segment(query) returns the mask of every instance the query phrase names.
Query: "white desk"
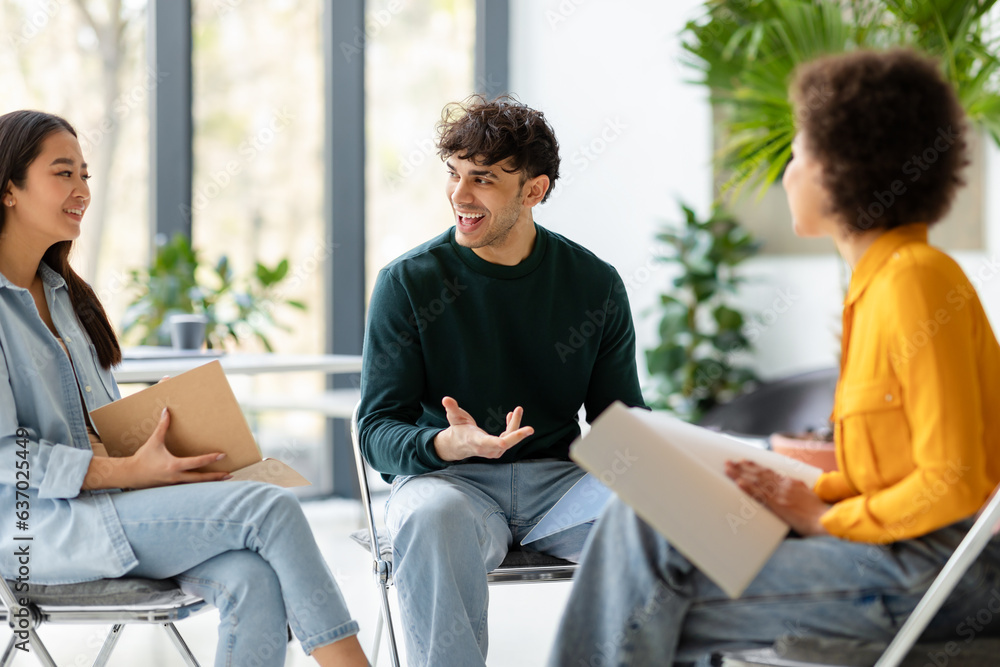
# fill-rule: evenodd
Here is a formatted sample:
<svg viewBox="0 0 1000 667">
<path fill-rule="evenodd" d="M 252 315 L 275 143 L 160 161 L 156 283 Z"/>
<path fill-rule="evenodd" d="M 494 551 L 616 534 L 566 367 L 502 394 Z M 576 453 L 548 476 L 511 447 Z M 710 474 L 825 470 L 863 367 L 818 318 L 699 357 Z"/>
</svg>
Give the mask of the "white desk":
<svg viewBox="0 0 1000 667">
<path fill-rule="evenodd" d="M 363 358 L 359 355 L 309 355 L 287 354 L 245 354 L 233 353 L 219 356 L 182 357 L 153 359 L 126 359 L 112 372 L 119 383 L 155 383 L 165 376 L 173 376 L 218 359 L 227 374 L 253 375 L 266 373 L 315 372 L 329 374 L 360 373 Z"/>
</svg>

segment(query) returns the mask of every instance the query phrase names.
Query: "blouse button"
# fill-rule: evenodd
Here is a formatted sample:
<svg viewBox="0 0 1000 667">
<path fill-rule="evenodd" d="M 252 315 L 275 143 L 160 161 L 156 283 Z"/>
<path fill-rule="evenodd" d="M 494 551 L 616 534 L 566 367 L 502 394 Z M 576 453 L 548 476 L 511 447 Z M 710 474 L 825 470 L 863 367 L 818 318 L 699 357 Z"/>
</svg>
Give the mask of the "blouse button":
<svg viewBox="0 0 1000 667">
<path fill-rule="evenodd" d="M 85 390 L 87 393 L 91 393 L 91 386 L 89 385 L 88 384 L 85 388 Z"/>
<path fill-rule="evenodd" d="M 891 402 L 893 397 L 892 398 L 892 394 L 887 394 L 885 395 L 885 399 L 887 402 Z"/>
</svg>

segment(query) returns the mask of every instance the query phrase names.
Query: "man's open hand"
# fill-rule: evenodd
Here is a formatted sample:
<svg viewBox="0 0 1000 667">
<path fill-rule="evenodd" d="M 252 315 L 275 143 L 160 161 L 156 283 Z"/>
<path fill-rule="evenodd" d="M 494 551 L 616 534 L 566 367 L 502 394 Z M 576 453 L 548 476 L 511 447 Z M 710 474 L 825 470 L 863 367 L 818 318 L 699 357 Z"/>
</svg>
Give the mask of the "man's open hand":
<svg viewBox="0 0 1000 667">
<path fill-rule="evenodd" d="M 534 433 L 531 426 L 520 427 L 523 410 L 520 405 L 506 415 L 506 430 L 499 436 L 490 435 L 478 427 L 473 417 L 459 406 L 456 400 L 450 397 L 443 397 L 442 402 L 450 426 L 434 438 L 434 446 L 438 456 L 445 461 L 456 461 L 471 457 L 480 457 L 494 459 L 499 458 L 509 449 Z"/>
</svg>

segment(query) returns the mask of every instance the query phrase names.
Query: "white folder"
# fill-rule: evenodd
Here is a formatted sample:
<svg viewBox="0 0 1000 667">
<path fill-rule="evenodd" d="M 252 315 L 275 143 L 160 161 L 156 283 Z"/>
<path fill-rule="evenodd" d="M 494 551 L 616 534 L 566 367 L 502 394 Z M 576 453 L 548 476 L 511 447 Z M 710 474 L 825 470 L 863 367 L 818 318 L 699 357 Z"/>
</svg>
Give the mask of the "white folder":
<svg viewBox="0 0 1000 667">
<path fill-rule="evenodd" d="M 813 486 L 822 472 L 813 466 L 682 421 L 665 413 L 629 408 L 616 401 L 594 422 L 590 431 L 571 446 L 571 457 L 616 493 L 624 501 L 730 597 L 739 597 L 787 534 L 788 525 L 737 487 L 724 473 L 725 461 L 747 459 Z"/>
</svg>

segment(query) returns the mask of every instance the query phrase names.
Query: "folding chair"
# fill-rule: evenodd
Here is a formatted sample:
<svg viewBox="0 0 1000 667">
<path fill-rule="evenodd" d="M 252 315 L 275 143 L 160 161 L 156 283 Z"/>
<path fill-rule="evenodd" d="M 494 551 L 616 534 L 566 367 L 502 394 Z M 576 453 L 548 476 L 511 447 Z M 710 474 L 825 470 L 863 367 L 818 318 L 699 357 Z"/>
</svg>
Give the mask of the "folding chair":
<svg viewBox="0 0 1000 667">
<path fill-rule="evenodd" d="M 822 639 L 811 646 L 811 653 L 825 656 L 825 660 L 842 660 L 841 655 L 851 656 L 847 660 L 850 664 L 797 659 L 794 655 L 782 655 L 773 648 L 722 653 L 722 665 L 734 667 L 853 667 L 873 664 L 877 667 L 895 667 L 912 664 L 920 667 L 941 662 L 927 659 L 931 656 L 943 655 L 945 663 L 953 667 L 969 665 L 983 666 L 1000 664 L 1000 638 L 977 637 L 978 646 L 973 652 L 964 647 L 960 653 L 948 649 L 948 644 L 916 645 L 918 639 L 963 576 L 1000 529 L 1000 486 L 999 484 L 975 522 L 891 642 L 879 656 L 879 648 L 873 645 Z"/>
<path fill-rule="evenodd" d="M 173 580 L 158 580 L 125 577 L 117 579 L 105 579 L 83 583 L 45 586 L 32 584 L 27 593 L 14 594 L 15 583 L 0 579 L 0 597 L 4 605 L 0 612 L 0 621 L 6 621 L 14 632 L 0 661 L 0 667 L 8 667 L 22 650 L 19 646 L 27 647 L 44 667 L 58 667 L 36 631 L 42 623 L 102 624 L 109 623 L 113 625 L 94 663 L 94 667 L 100 667 L 106 664 L 121 635 L 124 625 L 132 623 L 160 623 L 187 664 L 192 667 L 198 667 L 198 663 L 176 628 L 174 622 L 203 611 L 208 603 L 198 597 L 185 594 Z M 26 596 L 27 605 L 21 605 L 18 598 Z"/>
<path fill-rule="evenodd" d="M 392 552 L 387 535 L 379 535 L 376 529 L 368 479 L 368 467 L 361 453 L 358 435 L 358 406 L 354 408 L 351 421 L 351 434 L 366 524 L 366 528 L 351 534 L 355 540 L 370 550 L 373 561 L 373 572 L 380 596 L 381 606 L 376 628 L 373 648 L 370 654 L 373 667 L 377 665 L 383 622 L 386 628 L 387 642 L 393 667 L 400 667 L 398 652 L 389 602 L 388 592 L 392 582 Z M 571 580 L 577 565 L 568 561 L 536 552 L 511 550 L 498 568 L 488 573 L 487 580 L 490 585 L 521 583 L 534 583 Z"/>
</svg>

